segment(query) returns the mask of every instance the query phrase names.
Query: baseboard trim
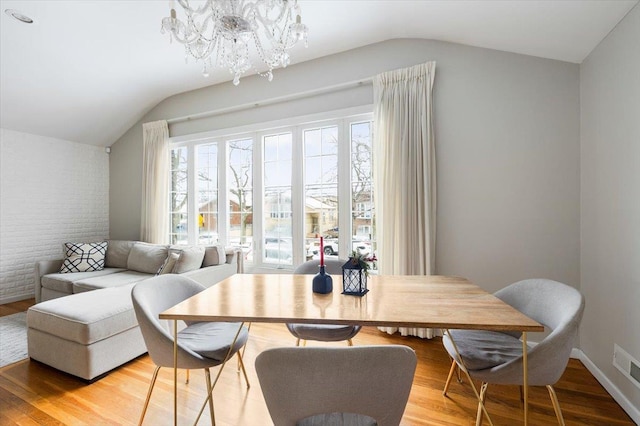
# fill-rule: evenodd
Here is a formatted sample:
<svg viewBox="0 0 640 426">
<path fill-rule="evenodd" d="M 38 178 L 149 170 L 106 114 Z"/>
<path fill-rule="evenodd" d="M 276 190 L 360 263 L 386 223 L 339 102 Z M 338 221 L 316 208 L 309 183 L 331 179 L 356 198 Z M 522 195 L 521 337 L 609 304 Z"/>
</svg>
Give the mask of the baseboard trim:
<svg viewBox="0 0 640 426">
<path fill-rule="evenodd" d="M 623 409 L 632 419 L 636 424 L 640 424 L 640 410 L 632 404 L 614 383 L 590 360 L 582 350 L 573 348 L 571 358 L 577 358 L 584 364 L 587 369 Z"/>
<path fill-rule="evenodd" d="M 20 295 L 9 297 L 4 298 L 0 298 L 0 305 L 16 302 L 29 299 L 34 298 L 34 297 L 33 293 L 29 295 Z"/>
</svg>

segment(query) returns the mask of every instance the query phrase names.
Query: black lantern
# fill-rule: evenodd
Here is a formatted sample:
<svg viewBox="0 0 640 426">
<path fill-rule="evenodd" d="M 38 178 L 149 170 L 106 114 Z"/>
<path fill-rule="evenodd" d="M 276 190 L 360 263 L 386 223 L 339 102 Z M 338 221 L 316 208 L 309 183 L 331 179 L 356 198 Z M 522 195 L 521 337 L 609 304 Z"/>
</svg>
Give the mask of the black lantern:
<svg viewBox="0 0 640 426">
<path fill-rule="evenodd" d="M 362 265 L 360 259 L 352 256 L 342 267 L 343 275 L 343 294 L 350 295 L 362 296 L 368 292 L 367 284 L 368 272 L 366 266 Z"/>
</svg>

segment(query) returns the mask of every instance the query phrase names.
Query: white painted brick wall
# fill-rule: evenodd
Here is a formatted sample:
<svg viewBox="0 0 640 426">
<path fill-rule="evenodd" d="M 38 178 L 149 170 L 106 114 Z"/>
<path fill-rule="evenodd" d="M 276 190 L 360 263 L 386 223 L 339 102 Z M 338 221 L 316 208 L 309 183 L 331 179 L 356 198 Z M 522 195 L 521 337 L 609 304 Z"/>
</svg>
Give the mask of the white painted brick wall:
<svg viewBox="0 0 640 426">
<path fill-rule="evenodd" d="M 34 265 L 37 260 L 62 258 L 62 243 L 70 241 L 93 241 L 109 238 L 109 158 L 103 148 L 8 130 L 0 128 L 0 304 L 34 297 Z"/>
</svg>

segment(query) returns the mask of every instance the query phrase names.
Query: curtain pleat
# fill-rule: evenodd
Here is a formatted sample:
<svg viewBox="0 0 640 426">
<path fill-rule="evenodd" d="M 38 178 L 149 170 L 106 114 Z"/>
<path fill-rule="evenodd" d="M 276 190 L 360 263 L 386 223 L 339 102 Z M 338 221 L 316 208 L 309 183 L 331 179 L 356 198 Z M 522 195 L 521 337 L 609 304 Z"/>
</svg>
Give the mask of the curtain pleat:
<svg viewBox="0 0 640 426">
<path fill-rule="evenodd" d="M 140 239 L 146 242 L 160 244 L 168 243 L 169 227 L 169 146 L 168 142 L 169 134 L 167 121 L 162 120 L 143 124 L 143 162 L 141 222 Z"/>
<path fill-rule="evenodd" d="M 435 61 L 407 68 L 383 73 L 374 77 L 374 174 L 376 193 L 376 222 L 378 241 L 378 267 L 380 274 L 393 275 L 429 275 L 434 272 L 435 258 L 436 177 L 435 144 L 433 125 L 432 90 L 435 74 Z M 400 328 L 401 335 L 416 335 L 422 337 L 432 337 L 435 333 L 429 329 Z M 390 333 L 396 332 L 398 328 L 380 328 Z"/>
</svg>

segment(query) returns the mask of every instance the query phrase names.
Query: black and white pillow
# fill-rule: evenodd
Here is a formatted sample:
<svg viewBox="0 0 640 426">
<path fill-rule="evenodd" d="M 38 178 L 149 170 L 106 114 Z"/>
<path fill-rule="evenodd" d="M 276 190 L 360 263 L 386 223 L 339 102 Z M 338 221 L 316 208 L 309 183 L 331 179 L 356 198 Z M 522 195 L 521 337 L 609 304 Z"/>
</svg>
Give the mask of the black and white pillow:
<svg viewBox="0 0 640 426">
<path fill-rule="evenodd" d="M 82 272 L 99 271 L 104 269 L 106 252 L 108 243 L 106 240 L 102 242 L 88 243 L 64 243 L 64 253 L 65 257 L 59 273 L 67 273 Z"/>
</svg>

